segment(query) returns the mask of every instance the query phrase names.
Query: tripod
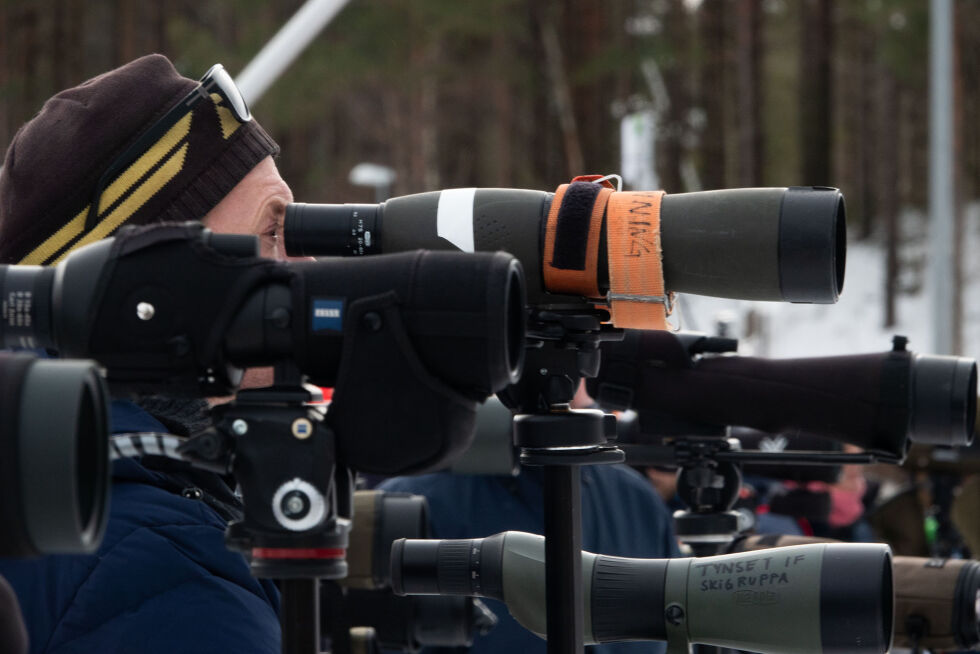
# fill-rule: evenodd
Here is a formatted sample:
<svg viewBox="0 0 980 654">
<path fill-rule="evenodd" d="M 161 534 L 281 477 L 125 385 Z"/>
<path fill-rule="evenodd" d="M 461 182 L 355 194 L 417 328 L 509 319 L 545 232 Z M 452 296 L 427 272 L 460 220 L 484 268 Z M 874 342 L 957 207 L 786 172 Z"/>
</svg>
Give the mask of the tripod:
<svg viewBox="0 0 980 654">
<path fill-rule="evenodd" d="M 584 623 L 581 566 L 582 535 L 581 512 L 581 466 L 622 462 L 625 454 L 608 441 L 615 436 L 615 417 L 596 410 L 576 410 L 569 407 L 581 377 L 597 375 L 600 357 L 599 342 L 623 337 L 622 332 L 601 324 L 601 315 L 575 309 L 566 311 L 534 311 L 528 321 L 529 346 L 524 375 L 519 383 L 500 394 L 503 402 L 517 411 L 514 421 L 514 439 L 521 452 L 521 464 L 544 466 L 543 496 L 545 521 L 546 563 L 547 651 L 551 654 L 578 654 L 583 652 L 583 629 Z"/>
<path fill-rule="evenodd" d="M 320 654 L 319 580 L 338 580 L 347 575 L 346 552 L 353 508 L 353 474 L 337 462 L 335 434 L 322 422 L 322 415 L 308 404 L 319 399 L 316 388 L 303 385 L 299 370 L 291 363 L 276 365 L 274 386 L 239 391 L 233 402 L 212 409 L 213 428 L 193 437 L 182 448 L 182 455 L 211 470 L 232 471 L 241 488 L 244 507 L 244 520 L 230 524 L 226 532 L 226 545 L 247 555 L 253 576 L 279 580 L 281 595 L 282 654 Z"/>
</svg>

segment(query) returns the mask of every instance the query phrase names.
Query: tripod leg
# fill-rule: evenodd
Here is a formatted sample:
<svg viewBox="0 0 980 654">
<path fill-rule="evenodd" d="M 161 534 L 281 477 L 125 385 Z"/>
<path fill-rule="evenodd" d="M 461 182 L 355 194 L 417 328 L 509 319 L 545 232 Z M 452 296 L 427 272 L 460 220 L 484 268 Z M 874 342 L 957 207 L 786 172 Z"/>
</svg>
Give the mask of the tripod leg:
<svg viewBox="0 0 980 654">
<path fill-rule="evenodd" d="M 282 631 L 282 654 L 320 654 L 319 599 L 319 579 L 315 578 L 284 579 L 280 584 L 281 594 L 280 622 Z"/>
<path fill-rule="evenodd" d="M 544 494 L 546 555 L 547 654 L 581 654 L 584 650 L 583 639 L 584 617 L 583 612 L 582 579 L 581 470 L 579 466 L 559 465 L 545 465 L 544 470 Z"/>
</svg>

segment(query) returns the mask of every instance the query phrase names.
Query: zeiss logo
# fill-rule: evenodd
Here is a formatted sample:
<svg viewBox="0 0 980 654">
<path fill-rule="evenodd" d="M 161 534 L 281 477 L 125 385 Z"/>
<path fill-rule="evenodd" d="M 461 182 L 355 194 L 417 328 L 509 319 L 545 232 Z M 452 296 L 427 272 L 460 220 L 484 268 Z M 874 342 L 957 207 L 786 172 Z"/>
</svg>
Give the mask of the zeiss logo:
<svg viewBox="0 0 980 654">
<path fill-rule="evenodd" d="M 342 331 L 343 325 L 343 312 L 344 300 L 322 299 L 314 299 L 313 303 L 312 328 L 313 332 L 322 331 Z"/>
</svg>

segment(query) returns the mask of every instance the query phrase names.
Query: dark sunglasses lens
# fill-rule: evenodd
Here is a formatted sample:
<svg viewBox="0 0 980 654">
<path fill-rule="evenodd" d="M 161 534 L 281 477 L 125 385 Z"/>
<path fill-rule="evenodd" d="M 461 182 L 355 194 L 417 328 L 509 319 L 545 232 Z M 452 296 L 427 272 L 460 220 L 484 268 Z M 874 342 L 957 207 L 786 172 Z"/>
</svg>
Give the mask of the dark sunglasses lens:
<svg viewBox="0 0 980 654">
<path fill-rule="evenodd" d="M 248 122 L 251 118 L 248 107 L 233 79 L 230 75 L 223 67 L 215 66 L 209 73 L 216 87 L 220 89 L 223 96 L 238 119 L 242 122 Z"/>
</svg>

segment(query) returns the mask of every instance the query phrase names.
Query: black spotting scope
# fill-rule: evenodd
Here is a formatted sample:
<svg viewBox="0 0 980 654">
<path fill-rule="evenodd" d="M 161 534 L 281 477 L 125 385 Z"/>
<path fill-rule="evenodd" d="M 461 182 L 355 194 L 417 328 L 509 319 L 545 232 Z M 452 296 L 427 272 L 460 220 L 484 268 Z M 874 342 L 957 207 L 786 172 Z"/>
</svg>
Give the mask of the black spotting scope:
<svg viewBox="0 0 980 654">
<path fill-rule="evenodd" d="M 65 356 L 94 356 L 106 366 L 109 384 L 138 389 L 144 376 L 147 391 L 161 391 L 160 384 L 190 385 L 193 392 L 228 393 L 238 384 L 232 368 L 267 365 L 288 355 L 317 383 L 333 386 L 340 361 L 340 346 L 352 313 L 380 326 L 389 304 L 403 307 L 400 325 L 428 368 L 453 385 L 480 389 L 485 396 L 517 379 L 523 355 L 523 288 L 520 265 L 509 256 L 470 255 L 458 258 L 442 253 L 408 253 L 383 260 L 304 262 L 277 262 L 257 258 L 257 240 L 251 236 L 213 233 L 194 222 L 179 226 L 152 226 L 140 229 L 124 228 L 118 235 L 74 252 L 56 267 L 0 265 L 0 290 L 5 298 L 23 298 L 5 304 L 0 339 L 3 347 L 50 348 Z M 195 328 L 191 323 L 206 318 L 220 322 Z M 377 305 L 357 312 L 357 306 L 372 303 Z"/>
<path fill-rule="evenodd" d="M 891 642 L 893 598 L 890 548 L 880 544 L 814 544 L 763 552 L 732 554 L 700 558 L 634 559 L 582 553 L 585 644 L 635 640 L 667 640 L 671 647 L 699 643 L 769 654 L 804 654 L 888 651 Z M 512 530 L 479 540 L 396 540 L 392 550 L 392 580 L 395 593 L 478 596 L 505 601 L 511 614 L 525 627 L 543 638 L 546 634 L 544 537 Z"/>
<path fill-rule="evenodd" d="M 159 392 L 194 397 L 227 395 L 238 387 L 243 368 L 289 363 L 315 385 L 337 387 L 326 422 L 337 433 L 342 460 L 353 469 L 387 475 L 436 468 L 464 447 L 473 427 L 476 403 L 519 378 L 525 351 L 525 295 L 522 269 L 516 259 L 504 253 L 410 252 L 389 257 L 315 262 L 279 262 L 258 258 L 256 237 L 212 233 L 198 223 L 123 228 L 115 237 L 77 250 L 52 269 L 35 266 L 0 266 L 0 290 L 4 299 L 0 341 L 3 347 L 50 348 L 65 357 L 92 357 L 105 367 L 107 380 L 117 392 Z M 398 443 L 387 442 L 394 432 L 402 435 Z M 418 441 L 405 431 L 410 424 Z"/>
<path fill-rule="evenodd" d="M 892 351 L 872 354 L 790 359 L 766 359 L 732 355 L 738 341 L 696 334 L 628 330 L 622 342 L 603 342 L 601 366 L 597 378 L 586 380 L 590 395 L 605 409 L 635 409 L 639 415 L 641 432 L 660 422 L 677 422 L 682 436 L 685 424 L 734 425 L 750 427 L 772 433 L 791 433 L 801 431 L 857 445 L 888 460 L 902 460 L 911 442 L 950 446 L 971 443 L 976 419 L 977 393 L 977 361 L 962 357 L 916 354 L 906 350 L 907 338 L 895 336 Z"/>
<path fill-rule="evenodd" d="M 67 554 L 92 553 L 100 545 L 108 517 L 109 481 L 109 439 L 108 394 L 97 366 L 91 361 L 40 359 L 30 353 L 0 353 L 0 523 L 5 531 L 0 543 L 0 557 L 26 557 L 44 554 Z M 5 310 L 10 296 L 4 295 Z"/>
<path fill-rule="evenodd" d="M 610 236 L 625 238 L 624 251 L 614 256 L 641 257 L 660 250 L 665 290 L 731 298 L 816 303 L 835 303 L 843 287 L 846 249 L 845 207 L 840 191 L 823 187 L 752 188 L 673 194 L 612 192 L 608 199 L 600 184 L 576 180 L 554 193 L 513 189 L 452 189 L 393 198 L 381 204 L 320 205 L 295 203 L 287 206 L 284 227 L 285 250 L 291 255 L 348 256 L 398 252 L 420 248 L 471 251 L 506 251 L 515 255 L 526 269 L 529 301 L 533 306 L 568 304 L 574 297 L 605 297 L 610 288 Z M 590 270 L 592 289 L 576 289 L 550 281 L 547 268 L 559 271 Z"/>
</svg>

